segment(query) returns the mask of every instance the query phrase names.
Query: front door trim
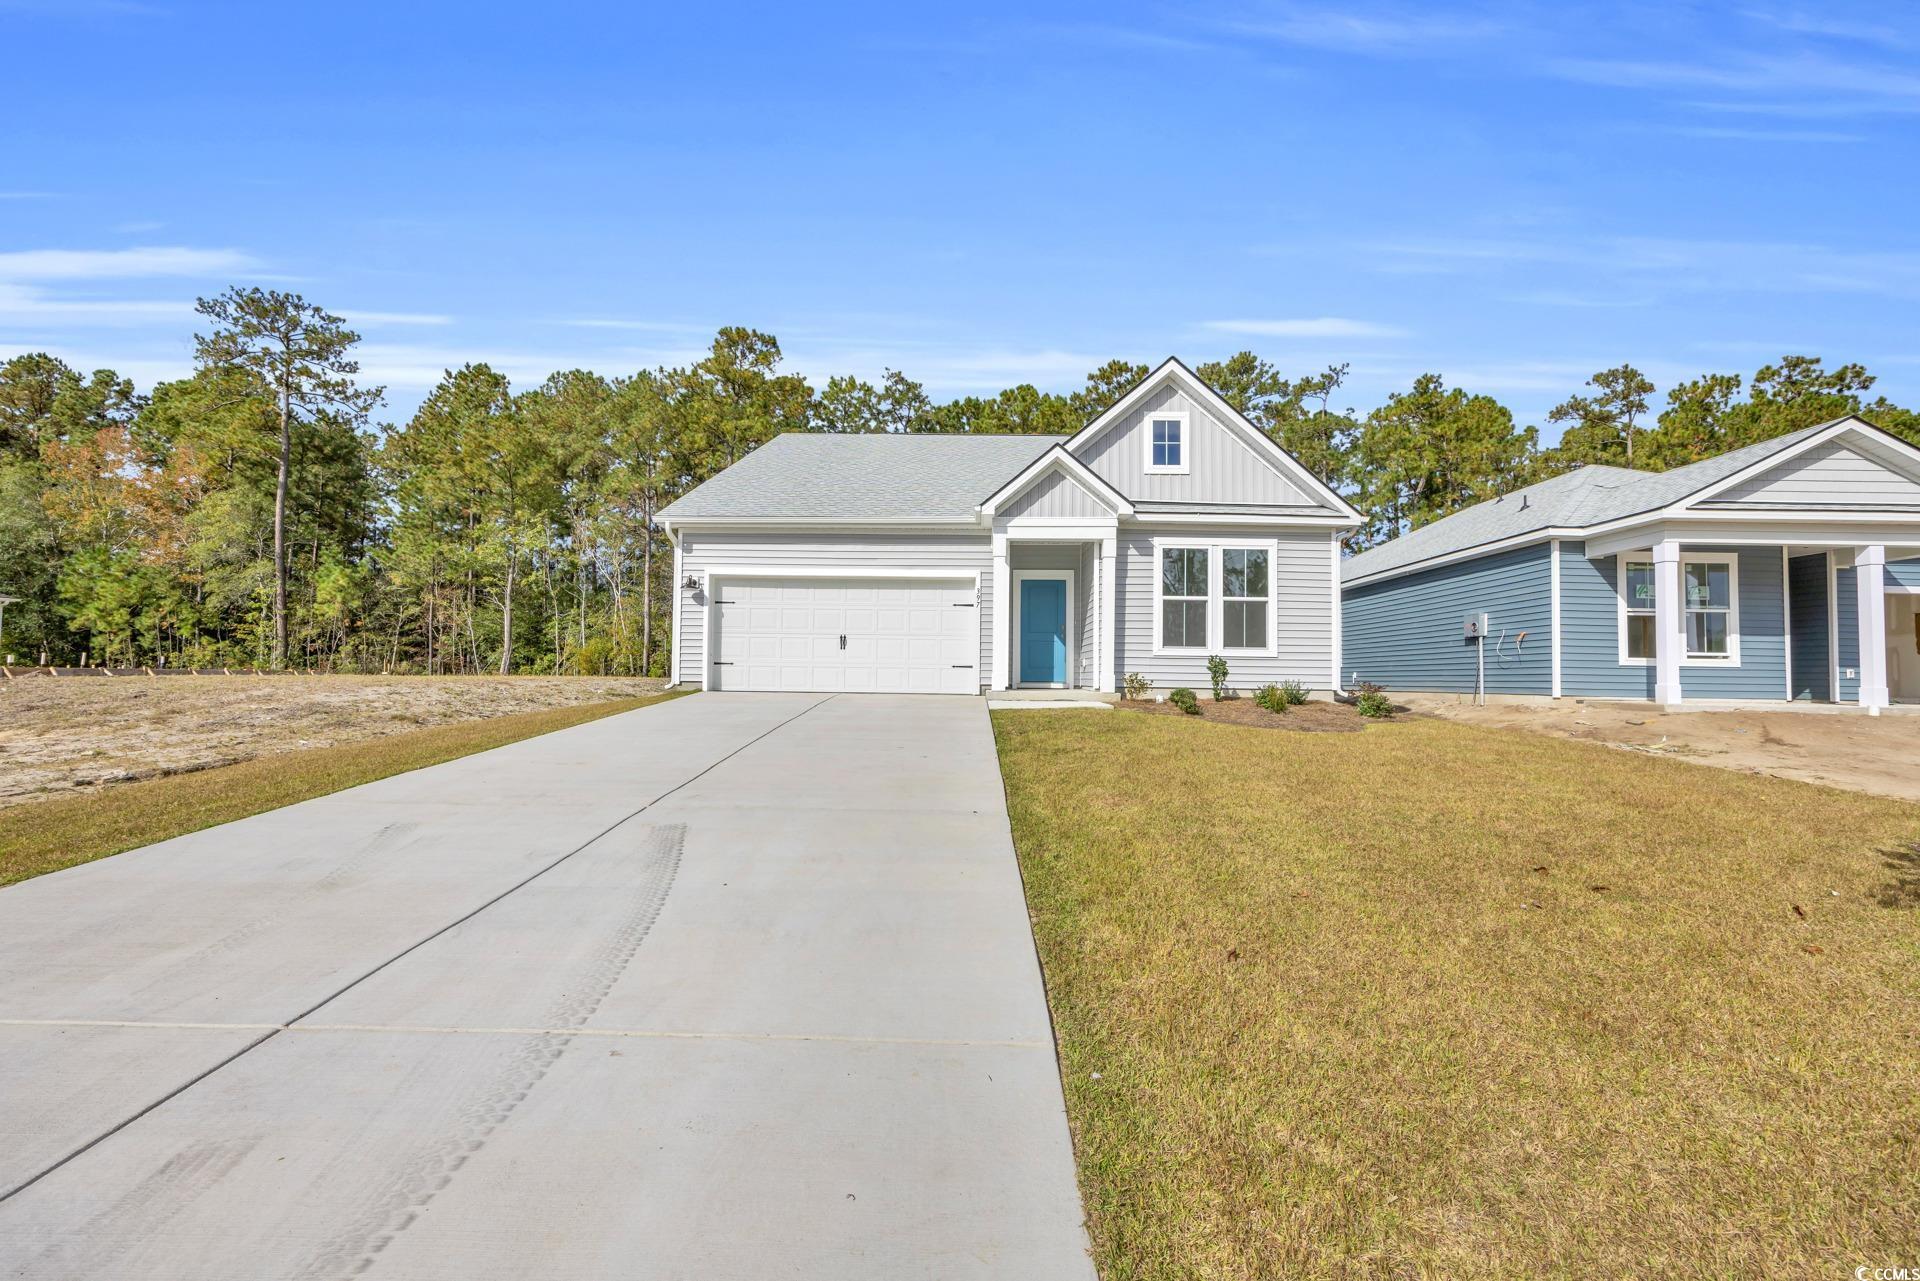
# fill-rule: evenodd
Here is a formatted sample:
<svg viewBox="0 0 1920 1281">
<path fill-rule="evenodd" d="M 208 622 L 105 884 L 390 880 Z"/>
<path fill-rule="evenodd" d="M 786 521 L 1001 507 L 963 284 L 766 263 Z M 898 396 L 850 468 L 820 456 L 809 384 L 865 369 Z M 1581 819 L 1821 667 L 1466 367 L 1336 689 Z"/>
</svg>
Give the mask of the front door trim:
<svg viewBox="0 0 1920 1281">
<path fill-rule="evenodd" d="M 1077 571 L 1069 569 L 1012 570 L 1010 595 L 1012 599 L 1011 633 L 1013 653 L 1011 662 L 1015 686 L 1026 688 L 1074 688 L 1077 669 L 1078 630 L 1076 616 Z M 1018 679 L 1022 664 L 1021 645 L 1021 583 L 1029 579 L 1062 581 L 1065 589 L 1065 605 L 1066 679 L 1062 682 L 1026 682 Z"/>
</svg>

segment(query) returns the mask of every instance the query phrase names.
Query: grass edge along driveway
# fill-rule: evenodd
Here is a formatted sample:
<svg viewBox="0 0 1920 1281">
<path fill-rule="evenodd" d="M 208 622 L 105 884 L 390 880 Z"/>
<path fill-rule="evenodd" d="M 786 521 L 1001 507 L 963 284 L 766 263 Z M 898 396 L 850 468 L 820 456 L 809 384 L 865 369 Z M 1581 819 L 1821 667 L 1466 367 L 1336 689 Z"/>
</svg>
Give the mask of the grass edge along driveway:
<svg viewBox="0 0 1920 1281">
<path fill-rule="evenodd" d="M 1016 841 L 1060 1043 L 1068 1106 L 1096 1258 L 1106 1281 L 1158 1278 L 1648 1275 L 1850 1275 L 1855 1266 L 1913 1258 L 1920 1191 L 1920 806 L 1436 719 L 1395 722 L 1352 735 L 1299 735 L 1120 713 L 1000 711 L 993 716 Z"/>
<path fill-rule="evenodd" d="M 381 779 L 682 696 L 677 692 L 511 714 L 432 727 L 363 741 L 277 754 L 222 767 L 119 785 L 98 791 L 0 809 L 0 886 Z"/>
</svg>

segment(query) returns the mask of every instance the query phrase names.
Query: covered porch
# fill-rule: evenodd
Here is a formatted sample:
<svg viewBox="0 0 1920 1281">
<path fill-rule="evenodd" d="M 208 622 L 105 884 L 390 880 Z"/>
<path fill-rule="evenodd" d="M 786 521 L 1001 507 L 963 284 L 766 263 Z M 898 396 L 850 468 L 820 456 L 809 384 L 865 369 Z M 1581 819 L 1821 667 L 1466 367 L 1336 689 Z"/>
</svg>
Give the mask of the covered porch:
<svg viewBox="0 0 1920 1281">
<path fill-rule="evenodd" d="M 1110 524 L 1100 527 L 1031 527 L 996 530 L 993 547 L 994 635 L 989 690 L 1116 692 L 1114 636 L 1117 528 Z"/>
<path fill-rule="evenodd" d="M 1785 529 L 1776 518 L 1771 529 L 1667 525 L 1654 536 L 1590 540 L 1588 555 L 1618 557 L 1621 665 L 1647 668 L 1652 700 L 1669 710 L 1763 699 L 1854 708 L 1875 715 L 1901 704 L 1920 704 L 1920 559 L 1920 528 L 1846 528 L 1813 519 Z"/>
</svg>

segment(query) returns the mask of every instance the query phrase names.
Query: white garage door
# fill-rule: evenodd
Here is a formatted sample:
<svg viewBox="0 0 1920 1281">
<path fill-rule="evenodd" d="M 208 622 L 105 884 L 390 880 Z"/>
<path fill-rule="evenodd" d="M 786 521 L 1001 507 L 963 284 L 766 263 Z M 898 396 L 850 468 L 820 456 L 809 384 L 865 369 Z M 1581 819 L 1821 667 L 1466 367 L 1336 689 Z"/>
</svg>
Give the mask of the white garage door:
<svg viewBox="0 0 1920 1281">
<path fill-rule="evenodd" d="M 715 581 L 715 638 L 709 653 L 711 689 L 742 691 L 821 691 L 973 694 L 979 692 L 977 610 L 973 580 L 723 578 Z"/>
</svg>

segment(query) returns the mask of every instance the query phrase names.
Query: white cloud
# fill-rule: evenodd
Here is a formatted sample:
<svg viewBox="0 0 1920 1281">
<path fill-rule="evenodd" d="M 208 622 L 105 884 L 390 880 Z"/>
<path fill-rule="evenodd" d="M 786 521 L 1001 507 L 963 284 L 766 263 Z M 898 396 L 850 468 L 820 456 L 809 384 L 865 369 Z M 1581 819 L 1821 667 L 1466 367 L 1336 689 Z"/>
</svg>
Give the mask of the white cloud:
<svg viewBox="0 0 1920 1281">
<path fill-rule="evenodd" d="M 1504 32 L 1503 24 L 1488 19 L 1472 17 L 1437 17 L 1418 8 L 1378 8 L 1363 12 L 1351 7 L 1326 8 L 1287 3 L 1257 17 L 1225 24 L 1236 33 L 1315 48 L 1358 53 L 1401 55 L 1431 55 L 1447 51 L 1446 46 L 1487 40 Z"/>
<path fill-rule="evenodd" d="M 452 323 L 452 317 L 444 314 L 348 310 L 342 310 L 335 314 L 352 323 L 372 327 L 405 326 L 442 326 Z"/>
<path fill-rule="evenodd" d="M 189 301 L 63 298 L 51 296 L 38 287 L 0 282 L 0 320 L 40 325 L 125 326 L 164 322 L 191 322 L 195 306 Z"/>
<path fill-rule="evenodd" d="M 249 270 L 259 265 L 252 256 L 234 249 L 199 249 L 184 247 L 151 246 L 104 250 L 67 250 L 53 249 L 0 252 L 0 280 L 9 281 L 214 276 Z"/>
<path fill-rule="evenodd" d="M 712 332 L 718 327 L 711 325 L 688 324 L 681 322 L 655 321 L 633 319 L 588 317 L 584 318 L 565 318 L 552 322 L 569 327 L 626 331 L 672 333 L 693 332 Z"/>
<path fill-rule="evenodd" d="M 1403 336 L 1405 331 L 1396 327 L 1358 320 L 1335 317 L 1215 320 L 1203 322 L 1201 327 L 1213 332 L 1282 338 L 1346 338 Z"/>
</svg>

